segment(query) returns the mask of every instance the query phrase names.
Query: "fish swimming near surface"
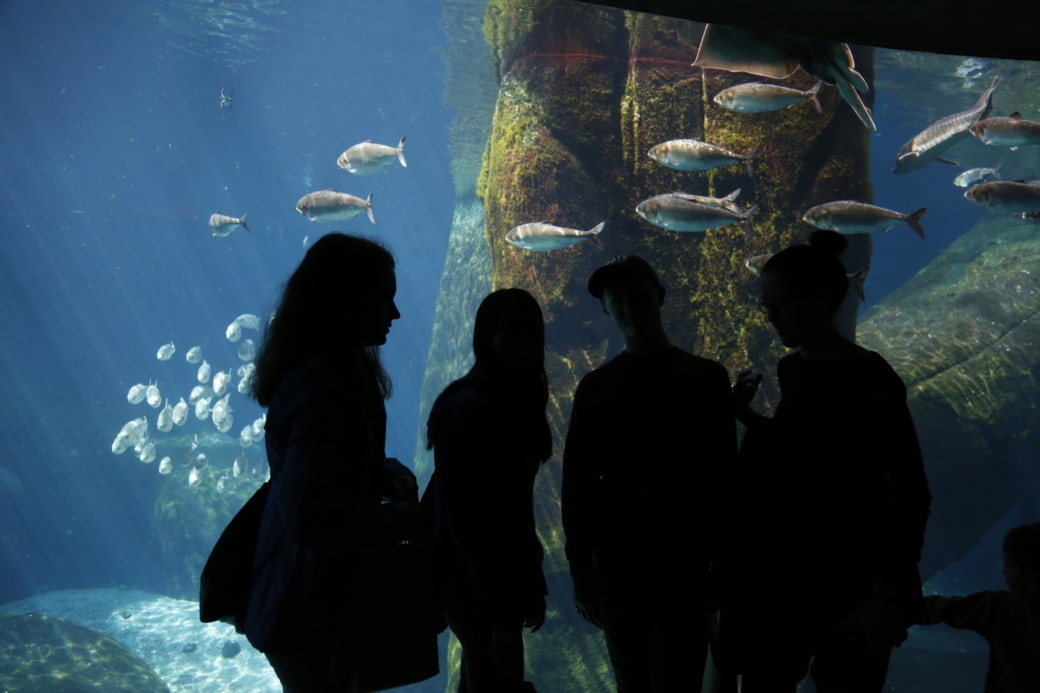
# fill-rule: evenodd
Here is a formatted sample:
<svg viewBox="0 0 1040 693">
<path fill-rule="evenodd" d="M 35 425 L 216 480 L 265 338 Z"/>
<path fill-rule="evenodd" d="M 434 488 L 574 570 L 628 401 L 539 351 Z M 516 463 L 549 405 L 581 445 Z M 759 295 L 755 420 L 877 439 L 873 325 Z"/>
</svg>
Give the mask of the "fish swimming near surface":
<svg viewBox="0 0 1040 693">
<path fill-rule="evenodd" d="M 919 220 L 926 211 L 926 206 L 910 214 L 905 214 L 878 206 L 851 200 L 838 200 L 815 206 L 804 213 L 803 220 L 819 229 L 830 230 L 846 234 L 869 233 L 873 231 L 886 231 L 899 223 L 905 223 L 923 239 L 925 235 Z"/>
<path fill-rule="evenodd" d="M 225 91 L 225 90 L 222 86 L 218 102 L 221 109 L 227 108 L 230 110 L 233 104 L 233 98 L 231 93 Z"/>
<path fill-rule="evenodd" d="M 531 251 L 541 252 L 562 249 L 586 241 L 590 241 L 602 250 L 602 246 L 599 236 L 605 225 L 604 221 L 587 230 L 576 229 L 558 226 L 545 222 L 532 222 L 515 226 L 506 233 L 506 241 L 517 247 Z"/>
<path fill-rule="evenodd" d="M 943 152 L 970 134 L 970 127 L 977 122 L 986 118 L 992 109 L 992 96 L 1000 82 L 1000 77 L 995 76 L 990 86 L 979 98 L 975 105 L 970 109 L 949 115 L 936 121 L 905 143 L 898 152 L 893 173 L 902 174 L 919 169 L 934 161 L 955 165 L 956 162 L 941 156 Z"/>
<path fill-rule="evenodd" d="M 740 113 L 761 113 L 782 110 L 803 102 L 810 102 L 818 113 L 822 113 L 822 108 L 817 95 L 823 83 L 821 79 L 809 90 L 801 90 L 768 83 L 753 82 L 736 85 L 722 90 L 714 96 L 713 101 L 727 110 Z"/>
<path fill-rule="evenodd" d="M 402 137 L 396 147 L 374 143 L 369 140 L 353 145 L 342 153 L 337 160 L 337 165 L 348 172 L 358 175 L 370 175 L 385 170 L 390 163 L 396 159 L 403 167 L 407 167 L 404 153 L 405 137 Z"/>
<path fill-rule="evenodd" d="M 353 218 L 364 211 L 372 224 L 376 223 L 372 206 L 372 193 L 365 199 L 331 189 L 312 192 L 300 198 L 296 206 L 297 211 L 312 221 L 330 222 L 348 220 Z"/>
<path fill-rule="evenodd" d="M 1021 181 L 990 181 L 973 186 L 965 191 L 964 197 L 978 205 L 999 211 L 1016 212 L 1032 212 L 1040 209 L 1040 183 L 1032 183 Z"/>
<path fill-rule="evenodd" d="M 953 182 L 956 187 L 966 188 L 989 179 L 999 179 L 999 166 L 994 168 L 982 167 L 969 169 L 956 176 Z"/>
<path fill-rule="evenodd" d="M 648 155 L 656 163 L 675 170 L 686 171 L 705 171 L 735 163 L 743 163 L 749 176 L 751 175 L 751 163 L 756 151 L 745 154 L 738 153 L 709 143 L 694 139 L 677 139 L 663 142 L 655 145 L 649 150 Z"/>
<path fill-rule="evenodd" d="M 786 79 L 800 67 L 806 74 L 836 86 L 840 94 L 868 129 L 876 131 L 870 110 L 859 95 L 869 92 L 869 86 L 861 74 L 855 70 L 855 62 L 851 51 L 846 43 L 816 38 L 773 33 L 757 28 L 707 24 L 693 66 L 737 72 L 743 72 L 776 79 Z"/>
<path fill-rule="evenodd" d="M 969 129 L 970 133 L 986 145 L 1008 147 L 1014 150 L 1021 146 L 1035 145 L 1040 144 L 1040 122 L 1025 119 L 1018 111 L 1009 116 L 984 118 L 973 124 Z"/>
<path fill-rule="evenodd" d="M 696 202 L 683 195 L 665 194 L 649 198 L 639 203 L 636 208 L 636 212 L 647 221 L 659 227 L 678 232 L 699 232 L 736 223 L 744 225 L 745 233 L 748 233 L 747 223 L 758 207 L 754 206 L 743 212 L 734 211 L 721 207 Z"/>
<path fill-rule="evenodd" d="M 225 237 L 229 235 L 239 226 L 251 232 L 247 225 L 247 214 L 243 214 L 241 217 L 237 218 L 221 214 L 219 210 L 211 216 L 208 223 L 212 231 L 212 235 L 218 237 Z"/>
</svg>

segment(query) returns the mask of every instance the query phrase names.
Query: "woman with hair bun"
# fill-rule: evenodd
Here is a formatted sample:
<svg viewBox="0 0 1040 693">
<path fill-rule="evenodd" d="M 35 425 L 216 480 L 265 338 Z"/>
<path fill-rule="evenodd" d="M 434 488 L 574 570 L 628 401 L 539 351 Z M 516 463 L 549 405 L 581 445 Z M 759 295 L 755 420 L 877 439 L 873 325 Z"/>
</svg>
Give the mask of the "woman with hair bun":
<svg viewBox="0 0 1040 693">
<path fill-rule="evenodd" d="M 762 375 L 742 372 L 734 389 L 738 416 L 748 429 L 742 442 L 733 506 L 735 535 L 721 573 L 728 587 L 721 618 L 723 652 L 742 674 L 742 693 L 793 693 L 804 676 L 811 674 L 819 693 L 882 692 L 891 648 L 901 643 L 924 609 L 918 565 L 931 500 L 920 449 L 907 401 L 905 384 L 882 356 L 843 337 L 833 322 L 850 284 L 841 256 L 847 246 L 846 238 L 832 231 L 816 231 L 808 244 L 781 250 L 766 263 L 760 277 L 761 309 L 790 353 L 776 366 L 781 398 L 771 418 L 749 409 Z"/>
</svg>

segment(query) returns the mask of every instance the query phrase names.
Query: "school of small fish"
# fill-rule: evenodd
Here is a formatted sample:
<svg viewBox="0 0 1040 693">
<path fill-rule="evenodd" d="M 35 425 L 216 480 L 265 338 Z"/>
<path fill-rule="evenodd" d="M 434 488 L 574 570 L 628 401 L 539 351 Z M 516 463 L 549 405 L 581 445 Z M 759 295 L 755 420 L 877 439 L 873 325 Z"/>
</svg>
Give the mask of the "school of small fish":
<svg viewBox="0 0 1040 693">
<path fill-rule="evenodd" d="M 218 492 L 223 492 L 229 483 L 249 472 L 255 479 L 270 474 L 264 462 L 250 464 L 246 454 L 252 450 L 262 461 L 264 452 L 255 450 L 264 440 L 266 413 L 245 425 L 237 435 L 237 443 L 243 450 L 221 470 L 210 469 L 208 447 L 214 455 L 220 454 L 227 445 L 234 445 L 236 438 L 229 434 L 234 424 L 234 407 L 231 400 L 233 391 L 248 398 L 255 373 L 255 344 L 252 338 L 242 339 L 242 330 L 257 332 L 263 327 L 261 317 L 253 313 L 242 313 L 229 323 L 224 336 L 228 342 L 238 342 L 237 355 L 242 364 L 213 372 L 210 363 L 204 358 L 201 344 L 188 349 L 184 357 L 188 368 L 185 382 L 194 383 L 187 395 L 171 397 L 168 371 L 159 379 L 134 384 L 128 389 L 126 397 L 130 405 L 145 403 L 158 411 L 154 421 L 154 432 L 167 434 L 186 426 L 192 434 L 190 444 L 185 448 L 183 436 L 159 437 L 154 435 L 148 415 L 137 416 L 126 422 L 115 436 L 110 449 L 118 455 L 130 450 L 143 463 L 153 462 L 163 452 L 157 468 L 160 475 L 173 475 L 179 465 L 187 470 L 186 483 L 192 487 L 213 481 Z M 176 352 L 173 340 L 157 348 L 156 359 L 168 363 Z M 207 421 L 216 431 L 207 432 Z M 197 423 L 189 423 L 192 411 Z M 239 379 L 232 389 L 235 373 Z"/>
</svg>

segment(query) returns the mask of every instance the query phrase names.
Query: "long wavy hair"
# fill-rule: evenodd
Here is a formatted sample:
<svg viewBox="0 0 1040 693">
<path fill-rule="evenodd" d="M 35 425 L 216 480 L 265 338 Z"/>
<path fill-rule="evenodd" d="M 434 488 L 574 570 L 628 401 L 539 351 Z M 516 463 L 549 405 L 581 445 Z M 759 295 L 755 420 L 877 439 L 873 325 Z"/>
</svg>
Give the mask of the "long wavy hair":
<svg viewBox="0 0 1040 693">
<path fill-rule="evenodd" d="M 250 395 L 262 406 L 267 408 L 283 376 L 310 358 L 339 370 L 346 381 L 375 387 L 384 399 L 391 395 L 392 384 L 381 363 L 379 348 L 360 346 L 356 324 L 351 318 L 356 307 L 371 300 L 386 271 L 395 269 L 395 261 L 389 250 L 373 240 L 339 233 L 331 233 L 322 237 L 311 246 L 287 282 L 277 309 L 265 329 L 263 340 L 256 361 L 256 371 Z"/>
<path fill-rule="evenodd" d="M 489 396 L 487 405 L 494 408 L 495 415 L 511 422 L 510 428 L 516 431 L 515 447 L 528 450 L 542 463 L 552 454 L 552 433 L 545 414 L 549 394 L 548 381 L 544 364 L 544 321 L 540 307 L 532 295 L 518 287 L 494 291 L 482 301 L 475 318 L 473 341 L 475 364 L 466 375 L 450 384 L 438 397 L 434 404 L 427 424 L 427 449 L 434 448 L 439 432 L 440 404 L 457 388 L 472 384 L 485 389 Z M 522 367 L 506 367 L 498 357 L 494 342 L 496 334 L 503 330 L 514 335 L 523 335 L 523 342 L 530 351 L 524 353 Z"/>
</svg>

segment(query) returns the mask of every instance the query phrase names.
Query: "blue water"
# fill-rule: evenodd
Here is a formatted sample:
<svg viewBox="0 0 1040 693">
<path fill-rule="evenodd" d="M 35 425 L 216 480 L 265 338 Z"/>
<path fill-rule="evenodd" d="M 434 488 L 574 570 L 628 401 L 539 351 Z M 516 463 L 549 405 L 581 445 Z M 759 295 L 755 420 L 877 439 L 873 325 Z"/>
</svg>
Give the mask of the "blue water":
<svg viewBox="0 0 1040 693">
<path fill-rule="evenodd" d="M 152 526 L 156 493 L 166 478 L 128 453 L 113 455 L 111 441 L 126 421 L 146 414 L 153 433 L 156 410 L 125 400 L 130 385 L 155 381 L 172 404 L 189 393 L 197 366 L 184 363 L 187 348 L 199 344 L 215 372 L 242 364 L 223 330 L 241 313 L 265 315 L 273 309 L 282 285 L 312 240 L 333 229 L 374 236 L 391 247 L 398 261 L 398 304 L 402 313 L 382 354 L 396 390 L 388 405 L 388 453 L 410 461 L 424 416 L 418 405 L 455 201 L 448 148 L 452 112 L 444 105 L 447 42 L 440 3 L 406 0 L 225 3 L 185 0 L 164 3 L 12 0 L 0 5 L 0 287 L 0 369 L 5 379 L 0 396 L 0 604 L 47 590 L 102 586 L 169 591 L 171 567 Z M 907 213 L 926 205 L 924 241 L 903 225 L 876 236 L 864 311 L 903 284 L 984 216 L 950 181 L 963 167 L 993 165 L 994 154 L 972 140 L 951 151 L 962 168 L 934 164 L 927 174 L 891 175 L 895 154 L 903 143 L 936 118 L 971 106 L 988 83 L 988 75 L 954 93 L 931 94 L 919 75 L 899 72 L 880 50 L 871 165 L 875 204 Z M 296 200 L 306 192 L 331 187 L 374 200 L 375 226 L 363 216 L 336 224 L 310 222 L 295 211 Z M 364 139 L 394 145 L 406 135 L 407 169 L 393 162 L 384 173 L 355 177 L 334 165 L 339 152 Z M 986 556 L 952 568 L 944 583 L 999 588 L 998 531 L 983 546 Z M 240 229 L 224 239 L 211 236 L 207 217 L 216 210 L 235 217 L 247 212 L 252 233 Z M 257 405 L 235 391 L 231 385 L 235 421 L 230 437 L 263 413 Z M 173 340 L 178 352 L 167 362 L 156 360 L 157 347 Z M 1011 95 L 997 92 L 998 112 L 1013 110 Z M 185 432 L 213 432 L 190 415 Z M 222 88 L 234 98 L 230 109 L 218 103 Z M 1026 175 L 1010 166 L 1009 178 Z"/>
<path fill-rule="evenodd" d="M 195 368 L 183 360 L 189 346 L 201 345 L 214 373 L 242 364 L 223 330 L 240 313 L 267 314 L 273 309 L 283 283 L 304 253 L 303 241 L 335 229 L 370 235 L 388 244 L 397 257 L 401 316 L 383 355 L 396 389 L 389 408 L 388 452 L 411 460 L 419 420 L 418 399 L 453 208 L 447 141 L 450 114 L 443 105 L 440 8 L 435 2 L 307 3 L 307 11 L 284 12 L 284 5 L 205 3 L 9 2 L 0 7 L 0 126 L 3 313 L 0 358 L 6 380 L 0 400 L 0 465 L 22 481 L 24 493 L 5 493 L 0 508 L 0 602 L 45 589 L 102 584 L 162 588 L 163 562 L 149 530 L 158 464 L 142 465 L 131 452 L 113 456 L 110 443 L 126 420 L 148 414 L 153 435 L 155 410 L 125 400 L 130 385 L 155 380 L 174 404 L 195 384 Z M 363 216 L 338 224 L 311 223 L 294 210 L 299 196 L 327 186 L 374 200 L 375 226 Z M 396 164 L 380 175 L 357 178 L 335 166 L 336 157 L 349 146 L 366 139 L 394 145 L 405 134 L 407 170 Z M 227 238 L 212 237 L 206 221 L 216 209 L 235 217 L 247 212 L 251 234 L 239 229 Z M 234 422 L 230 436 L 262 413 L 253 402 L 233 389 Z M 156 349 L 172 339 L 178 351 L 168 362 L 156 360 Z M 234 96 L 231 109 L 218 106 L 222 87 Z"/>
</svg>

